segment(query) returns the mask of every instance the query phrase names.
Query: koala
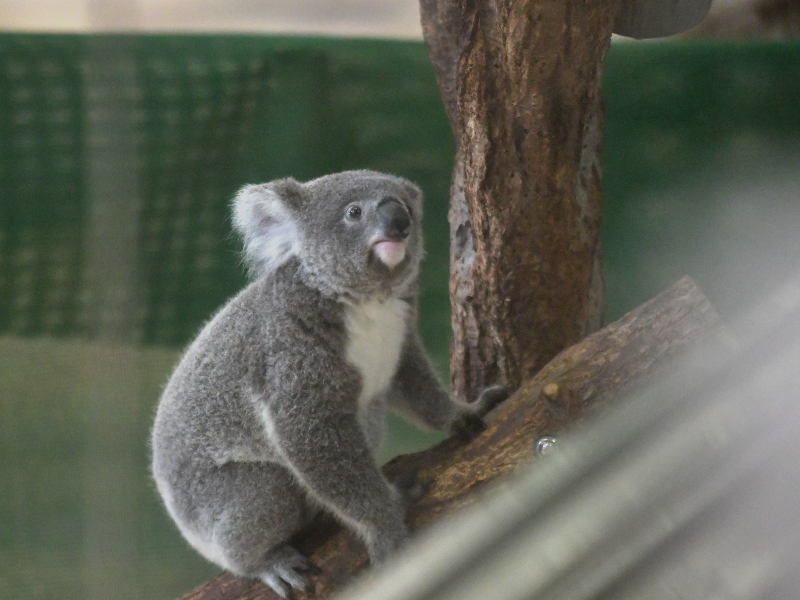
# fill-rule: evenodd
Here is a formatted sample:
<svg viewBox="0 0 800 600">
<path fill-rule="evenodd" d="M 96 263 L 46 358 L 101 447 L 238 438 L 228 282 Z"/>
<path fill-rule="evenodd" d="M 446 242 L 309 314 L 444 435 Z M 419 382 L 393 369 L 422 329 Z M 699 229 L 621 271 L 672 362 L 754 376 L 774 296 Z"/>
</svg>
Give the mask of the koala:
<svg viewBox="0 0 800 600">
<path fill-rule="evenodd" d="M 253 282 L 227 303 L 202 329 L 180 361 L 162 394 L 152 433 L 152 473 L 167 510 L 188 542 L 204 557 L 239 576 L 260 579 L 283 597 L 306 587 L 309 563 L 288 541 L 320 511 L 328 511 L 364 540 L 372 564 L 383 562 L 406 538 L 403 492 L 384 478 L 374 458 L 382 440 L 387 407 L 393 407 L 431 428 L 452 432 L 481 430 L 483 415 L 505 396 L 501 388 L 490 388 L 473 404 L 458 402 L 444 389 L 424 351 L 416 328 L 417 280 L 422 251 L 422 201 L 420 189 L 405 179 L 370 171 L 348 171 L 301 183 L 290 178 L 242 188 L 233 201 L 233 225 L 241 236 Z"/>
</svg>

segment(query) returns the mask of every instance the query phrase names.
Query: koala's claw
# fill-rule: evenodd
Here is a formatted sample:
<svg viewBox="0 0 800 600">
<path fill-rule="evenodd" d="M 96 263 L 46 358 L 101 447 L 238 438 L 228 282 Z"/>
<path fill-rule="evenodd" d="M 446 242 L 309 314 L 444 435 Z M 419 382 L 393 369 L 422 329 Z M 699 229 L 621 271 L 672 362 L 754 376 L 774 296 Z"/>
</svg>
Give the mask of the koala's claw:
<svg viewBox="0 0 800 600">
<path fill-rule="evenodd" d="M 266 571 L 261 576 L 262 581 L 270 587 L 283 598 L 289 600 L 293 598 L 292 590 L 297 589 L 308 592 L 310 587 L 307 577 L 302 572 L 312 572 L 316 570 L 307 559 L 290 547 L 285 547 L 284 551 L 280 552 Z"/>
<path fill-rule="evenodd" d="M 394 480 L 394 484 L 400 494 L 406 508 L 410 507 L 413 503 L 422 497 L 430 488 L 433 482 L 431 479 L 421 481 L 417 479 L 419 469 L 415 466 L 402 470 Z"/>
<path fill-rule="evenodd" d="M 407 496 L 410 501 L 414 501 L 418 500 L 429 491 L 433 484 L 433 479 L 425 479 L 427 480 L 418 481 L 412 486 L 407 490 Z"/>
<path fill-rule="evenodd" d="M 460 417 L 451 424 L 449 430 L 450 434 L 458 436 L 461 440 L 470 441 L 486 429 L 486 424 L 481 417 L 476 414 L 465 414 Z"/>
</svg>

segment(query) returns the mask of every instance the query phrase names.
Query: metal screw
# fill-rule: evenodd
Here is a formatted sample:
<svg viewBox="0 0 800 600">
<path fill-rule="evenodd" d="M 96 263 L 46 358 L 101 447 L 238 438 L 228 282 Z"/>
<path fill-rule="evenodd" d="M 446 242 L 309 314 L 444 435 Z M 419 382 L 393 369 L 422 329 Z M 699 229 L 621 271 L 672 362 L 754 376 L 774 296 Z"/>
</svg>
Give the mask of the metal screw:
<svg viewBox="0 0 800 600">
<path fill-rule="evenodd" d="M 536 451 L 537 455 L 541 456 L 545 456 L 551 452 L 556 445 L 557 440 L 553 437 L 549 436 L 543 436 L 537 440 L 536 445 Z"/>
</svg>

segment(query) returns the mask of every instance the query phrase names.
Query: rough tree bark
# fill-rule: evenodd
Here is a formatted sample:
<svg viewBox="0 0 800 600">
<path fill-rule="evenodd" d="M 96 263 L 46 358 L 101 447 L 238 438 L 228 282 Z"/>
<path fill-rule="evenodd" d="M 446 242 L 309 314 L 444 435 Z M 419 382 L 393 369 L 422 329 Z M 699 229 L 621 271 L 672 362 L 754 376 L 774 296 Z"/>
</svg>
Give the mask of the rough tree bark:
<svg viewBox="0 0 800 600">
<path fill-rule="evenodd" d="M 565 2 L 558 0 L 499 0 L 491 3 L 466 0 L 421 0 L 424 33 L 458 148 L 451 190 L 451 293 L 453 336 L 451 351 L 451 387 L 456 396 L 473 399 L 486 385 L 504 383 L 513 388 L 538 371 L 552 356 L 601 326 L 603 315 L 603 280 L 600 232 L 601 202 L 600 154 L 603 116 L 601 69 L 621 0 Z"/>
<path fill-rule="evenodd" d="M 535 456 L 536 441 L 543 435 L 555 433 L 583 418 L 587 413 L 603 407 L 631 386 L 643 384 L 677 353 L 712 335 L 719 327 L 719 320 L 712 307 L 690 279 L 685 278 L 662 294 L 615 322 L 559 354 L 490 415 L 489 428 L 468 444 L 453 438 L 421 453 L 399 457 L 385 466 L 384 471 L 390 480 L 416 469 L 418 480 L 430 482 L 430 486 L 409 511 L 407 523 L 414 530 L 445 513 L 474 502 L 489 483 L 511 473 Z M 320 520 L 299 537 L 296 545 L 320 570 L 313 577 L 314 593 L 297 594 L 297 600 L 328 597 L 367 565 L 367 556 L 363 545 L 354 534 L 327 520 Z M 181 600 L 278 600 L 278 596 L 261 583 L 224 574 L 187 595 Z"/>
</svg>

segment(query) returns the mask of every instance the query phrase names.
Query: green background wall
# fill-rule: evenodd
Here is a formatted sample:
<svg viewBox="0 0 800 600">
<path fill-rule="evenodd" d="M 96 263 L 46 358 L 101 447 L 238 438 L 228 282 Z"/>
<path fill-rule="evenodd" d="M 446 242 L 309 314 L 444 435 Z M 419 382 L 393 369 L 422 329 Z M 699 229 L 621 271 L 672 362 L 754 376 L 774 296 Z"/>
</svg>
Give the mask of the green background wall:
<svg viewBox="0 0 800 600">
<path fill-rule="evenodd" d="M 371 168 L 400 174 L 418 182 L 426 193 L 427 258 L 422 276 L 421 333 L 444 374 L 449 340 L 447 196 L 454 146 L 425 50 L 419 43 L 214 36 L 68 36 L 0 35 L 0 561 L 0 596 L 7 598 L 173 598 L 217 572 L 186 547 L 160 507 L 147 472 L 147 436 L 157 396 L 182 347 L 216 308 L 245 283 L 228 218 L 228 202 L 240 185 L 290 175 L 302 180 L 348 168 Z M 625 44 L 611 48 L 604 80 L 607 108 L 604 180 L 608 319 L 613 320 L 687 273 L 695 278 L 724 317 L 732 317 L 800 267 L 798 200 L 800 196 L 800 44 Z M 126 295 L 124 314 L 108 317 L 128 329 L 112 328 L 102 317 L 102 279 L 114 275 Z M 394 419 L 385 457 L 438 440 Z M 121 241 L 124 252 L 109 241 L 110 266 L 102 261 L 103 239 Z M 119 171 L 99 169 L 97 165 L 118 165 Z"/>
</svg>

